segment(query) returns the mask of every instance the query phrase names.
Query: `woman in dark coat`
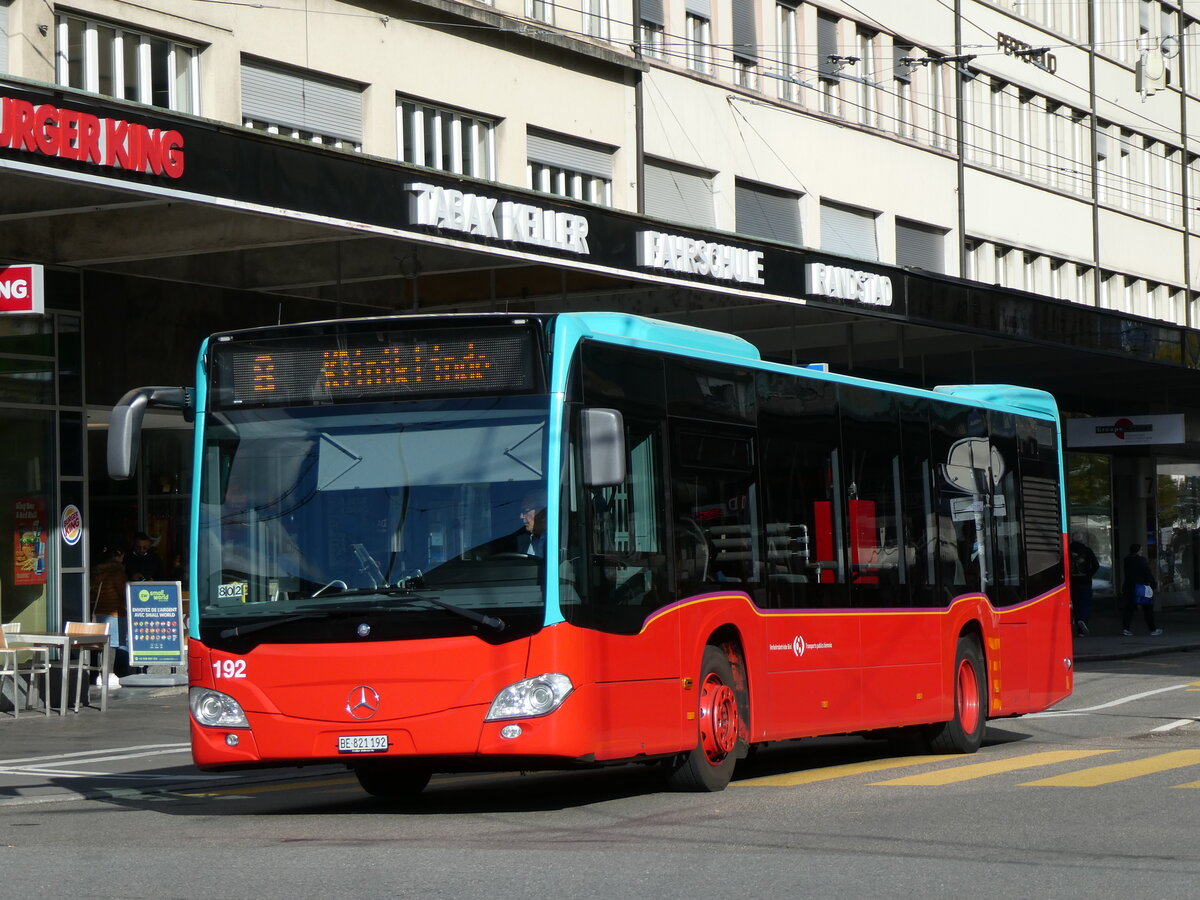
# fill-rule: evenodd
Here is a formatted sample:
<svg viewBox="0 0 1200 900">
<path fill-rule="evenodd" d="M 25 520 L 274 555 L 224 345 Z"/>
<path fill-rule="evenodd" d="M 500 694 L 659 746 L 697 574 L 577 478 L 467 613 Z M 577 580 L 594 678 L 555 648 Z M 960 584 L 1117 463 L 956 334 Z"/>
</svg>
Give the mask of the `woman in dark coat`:
<svg viewBox="0 0 1200 900">
<path fill-rule="evenodd" d="M 1150 566 L 1143 553 L 1141 544 L 1132 544 L 1129 553 L 1123 560 L 1123 578 L 1121 592 L 1123 602 L 1122 615 L 1123 635 L 1132 636 L 1131 626 L 1135 607 L 1140 605 L 1149 633 L 1153 636 L 1161 634 L 1162 630 L 1156 627 L 1152 597 L 1142 604 L 1138 604 L 1136 598 L 1136 587 L 1140 585 L 1149 586 L 1152 590 L 1158 587 Z"/>
</svg>

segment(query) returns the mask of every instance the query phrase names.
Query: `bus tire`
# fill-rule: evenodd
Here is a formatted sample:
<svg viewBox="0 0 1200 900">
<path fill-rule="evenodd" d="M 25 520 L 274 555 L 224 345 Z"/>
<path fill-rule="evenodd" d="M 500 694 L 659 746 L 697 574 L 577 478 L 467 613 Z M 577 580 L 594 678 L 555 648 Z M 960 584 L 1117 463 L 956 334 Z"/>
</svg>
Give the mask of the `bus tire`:
<svg viewBox="0 0 1200 900">
<path fill-rule="evenodd" d="M 392 763 L 374 762 L 357 765 L 352 768 L 363 790 L 377 798 L 395 801 L 411 799 L 420 794 L 427 785 L 431 777 L 431 771 Z"/>
<path fill-rule="evenodd" d="M 708 644 L 704 650 L 698 687 L 698 706 L 697 713 L 698 743 L 677 762 L 668 779 L 669 786 L 677 790 L 704 792 L 721 791 L 729 784 L 738 756 L 737 750 L 742 718 L 735 691 L 732 668 L 725 654 L 717 647 Z"/>
<path fill-rule="evenodd" d="M 929 727 L 927 735 L 930 750 L 935 753 L 975 753 L 981 745 L 986 729 L 987 715 L 986 672 L 984 658 L 978 642 L 974 638 L 962 636 L 958 640 L 953 677 L 953 695 L 954 716 L 950 721 Z"/>
</svg>

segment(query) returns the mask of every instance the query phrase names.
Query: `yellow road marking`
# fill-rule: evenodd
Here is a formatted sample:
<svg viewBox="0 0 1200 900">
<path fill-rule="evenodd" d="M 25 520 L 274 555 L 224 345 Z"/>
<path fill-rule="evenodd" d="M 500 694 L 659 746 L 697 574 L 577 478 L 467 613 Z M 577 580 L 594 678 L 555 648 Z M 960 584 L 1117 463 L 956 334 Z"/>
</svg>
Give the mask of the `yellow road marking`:
<svg viewBox="0 0 1200 900">
<path fill-rule="evenodd" d="M 890 769 L 920 765 L 946 759 L 945 755 L 929 755 L 873 760 L 763 777 L 732 782 L 730 787 L 757 786 L 790 786 L 813 783 Z"/>
<path fill-rule="evenodd" d="M 1182 750 L 1157 755 L 1129 762 L 1093 767 L 1062 775 L 1025 783 L 1034 786 L 1090 787 L 1114 783 L 1156 773 L 1200 764 L 1200 750 Z"/>
<path fill-rule="evenodd" d="M 877 785 L 900 786 L 932 786 L 952 784 L 985 777 L 997 774 L 1076 760 L 1116 751 L 1110 750 L 1085 750 L 1081 751 L 1047 751 L 1010 758 L 950 767 L 931 772 L 873 783 Z"/>
</svg>

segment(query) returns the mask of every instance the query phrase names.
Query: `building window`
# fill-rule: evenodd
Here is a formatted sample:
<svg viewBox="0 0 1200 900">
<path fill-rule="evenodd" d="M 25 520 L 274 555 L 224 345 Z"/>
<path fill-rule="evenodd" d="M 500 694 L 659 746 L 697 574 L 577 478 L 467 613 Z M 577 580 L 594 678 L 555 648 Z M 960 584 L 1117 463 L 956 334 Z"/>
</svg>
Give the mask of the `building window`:
<svg viewBox="0 0 1200 900">
<path fill-rule="evenodd" d="M 198 48 L 162 37 L 134 31 L 106 22 L 65 15 L 57 15 L 57 81 L 61 85 L 185 113 L 199 113 Z"/>
<path fill-rule="evenodd" d="M 644 54 L 661 60 L 665 57 L 665 18 L 663 4 L 663 0 L 642 0 L 640 7 L 641 11 L 640 33 L 641 49 Z"/>
<path fill-rule="evenodd" d="M 945 242 L 947 230 L 913 221 L 897 218 L 895 224 L 896 252 L 896 265 L 923 269 L 935 272 L 945 272 Z"/>
<path fill-rule="evenodd" d="M 553 3 L 549 0 L 525 0 L 525 16 L 548 24 L 553 24 Z"/>
<path fill-rule="evenodd" d="M 927 131 L 927 139 L 931 146 L 940 147 L 946 146 L 949 140 L 948 133 L 950 118 L 947 114 L 945 82 L 948 63 L 930 62 L 927 68 L 929 103 L 929 125 Z M 957 71 L 951 66 L 949 71 Z"/>
<path fill-rule="evenodd" d="M 715 225 L 713 174 L 665 161 L 647 161 L 644 168 L 644 182 L 646 215 L 688 225 L 711 227 Z"/>
<path fill-rule="evenodd" d="M 698 73 L 705 74 L 712 74 L 712 54 L 711 21 L 709 16 L 707 0 L 689 0 L 685 21 L 686 33 L 686 57 L 688 68 Z"/>
<path fill-rule="evenodd" d="M 530 129 L 527 138 L 527 171 L 529 187 L 545 193 L 607 206 L 612 205 L 612 149 L 600 145 Z"/>
<path fill-rule="evenodd" d="M 877 66 L 876 47 L 879 33 L 859 28 L 857 32 L 858 61 L 854 64 L 858 89 L 859 123 L 869 127 L 878 127 L 878 88 L 873 80 Z"/>
<path fill-rule="evenodd" d="M 821 249 L 827 252 L 875 261 L 879 259 L 876 225 L 876 214 L 867 210 L 827 201 L 821 201 Z"/>
<path fill-rule="evenodd" d="M 582 0 L 583 28 L 585 34 L 603 40 L 608 40 L 610 34 L 608 0 Z"/>
<path fill-rule="evenodd" d="M 917 119 L 916 106 L 913 89 L 913 78 L 917 67 L 913 61 L 915 50 L 913 46 L 897 43 L 893 45 L 893 85 L 895 114 L 894 118 L 896 134 L 913 140 L 916 136 L 916 123 Z"/>
<path fill-rule="evenodd" d="M 802 244 L 802 233 L 800 209 L 800 194 L 746 182 L 738 179 L 735 186 L 736 231 L 740 234 L 798 245 Z"/>
<path fill-rule="evenodd" d="M 758 48 L 755 0 L 732 0 L 732 42 L 731 51 L 734 59 L 736 78 L 736 83 L 743 88 L 756 89 L 758 85 Z"/>
<path fill-rule="evenodd" d="M 241 95 L 243 124 L 253 129 L 337 148 L 357 151 L 362 149 L 362 100 L 360 86 L 303 70 L 286 68 L 263 62 L 243 60 L 241 68 Z"/>
<path fill-rule="evenodd" d="M 791 102 L 801 102 L 800 86 L 804 79 L 800 70 L 800 65 L 797 32 L 797 17 L 795 5 L 791 2 L 781 2 L 776 5 L 777 23 L 779 98 Z"/>
<path fill-rule="evenodd" d="M 841 116 L 840 87 L 840 71 L 841 67 L 837 37 L 839 19 L 823 14 L 818 14 L 817 20 L 818 54 L 817 69 L 820 94 L 820 110 L 826 114 Z"/>
<path fill-rule="evenodd" d="M 9 38 L 8 11 L 9 5 L 7 0 L 0 2 L 0 73 L 8 73 L 8 46 Z"/>
<path fill-rule="evenodd" d="M 495 148 L 494 144 L 495 122 L 490 119 L 401 97 L 397 102 L 398 144 L 400 161 L 458 174 L 491 180 L 495 177 Z"/>
</svg>

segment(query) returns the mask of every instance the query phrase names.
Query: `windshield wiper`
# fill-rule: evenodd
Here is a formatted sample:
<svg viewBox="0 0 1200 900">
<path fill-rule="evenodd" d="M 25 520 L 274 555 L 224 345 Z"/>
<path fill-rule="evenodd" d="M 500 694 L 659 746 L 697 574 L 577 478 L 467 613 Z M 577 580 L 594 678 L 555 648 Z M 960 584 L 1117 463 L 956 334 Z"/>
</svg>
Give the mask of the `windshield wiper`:
<svg viewBox="0 0 1200 900">
<path fill-rule="evenodd" d="M 471 621 L 497 631 L 503 631 L 508 625 L 500 618 L 483 614 L 470 609 L 446 602 L 437 598 L 414 593 L 412 588 L 400 586 L 359 588 L 322 595 L 322 598 L 334 598 L 360 596 L 385 596 L 398 599 L 401 603 L 426 602 L 451 612 Z"/>
<path fill-rule="evenodd" d="M 294 615 L 276 619 L 266 619 L 247 625 L 241 625 L 224 629 L 219 633 L 221 638 L 229 638 L 241 636 L 301 620 L 317 618 L 328 618 L 332 612 L 312 612 L 303 614 Z"/>
</svg>

